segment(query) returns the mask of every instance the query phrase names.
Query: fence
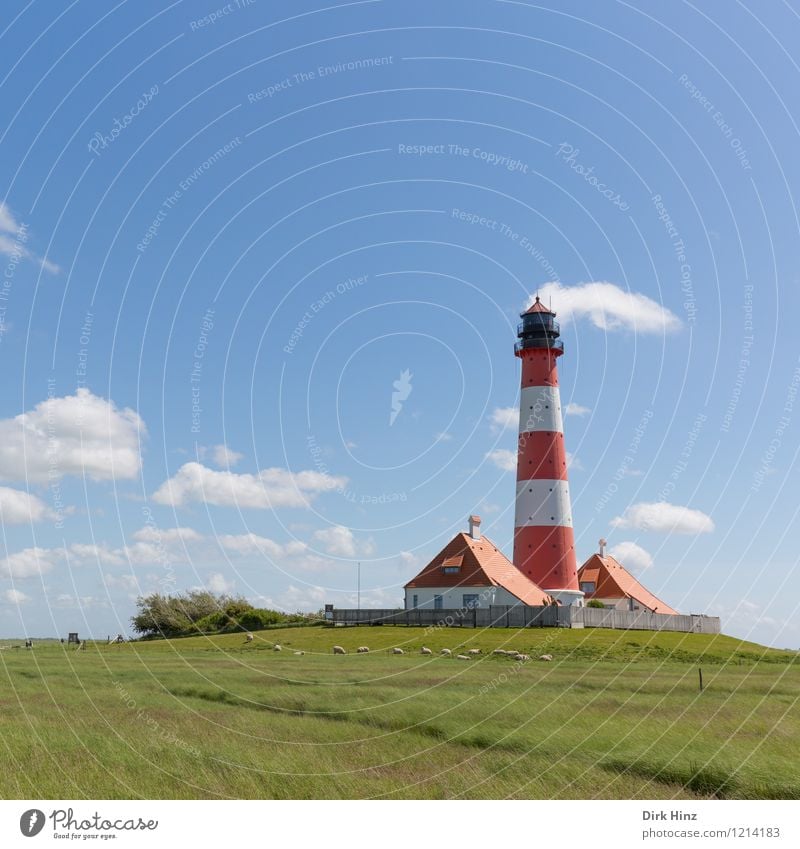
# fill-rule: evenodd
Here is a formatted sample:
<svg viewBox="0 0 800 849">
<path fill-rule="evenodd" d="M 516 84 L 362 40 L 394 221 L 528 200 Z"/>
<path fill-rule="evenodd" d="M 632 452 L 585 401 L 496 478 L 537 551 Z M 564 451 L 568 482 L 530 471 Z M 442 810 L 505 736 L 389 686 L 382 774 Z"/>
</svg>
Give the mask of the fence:
<svg viewBox="0 0 800 849">
<path fill-rule="evenodd" d="M 520 605 L 508 606 L 495 605 L 487 607 L 448 609 L 418 608 L 409 610 L 387 609 L 332 609 L 333 624 L 350 625 L 400 625 L 422 627 L 462 627 L 475 628 L 498 627 L 563 627 L 574 628 L 593 627 L 632 630 L 674 631 L 713 634 L 720 633 L 720 618 L 697 615 L 668 615 L 637 611 L 621 611 L 608 609 L 550 606 L 539 607 Z"/>
</svg>

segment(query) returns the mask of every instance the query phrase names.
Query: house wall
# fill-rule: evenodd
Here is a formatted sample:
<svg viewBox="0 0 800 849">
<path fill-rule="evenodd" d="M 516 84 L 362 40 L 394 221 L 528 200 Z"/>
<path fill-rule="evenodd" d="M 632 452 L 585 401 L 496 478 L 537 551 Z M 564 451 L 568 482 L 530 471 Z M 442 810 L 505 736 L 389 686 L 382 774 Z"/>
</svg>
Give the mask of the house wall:
<svg viewBox="0 0 800 849">
<path fill-rule="evenodd" d="M 434 609 L 434 595 L 442 595 L 442 607 L 448 609 L 454 609 L 463 607 L 463 595 L 478 595 L 477 608 L 487 608 L 491 605 L 515 605 L 520 603 L 519 599 L 502 587 L 490 586 L 463 586 L 459 587 L 423 588 L 406 588 L 405 593 L 405 610 L 414 609 L 413 599 L 417 595 L 417 608 L 426 609 Z"/>
</svg>

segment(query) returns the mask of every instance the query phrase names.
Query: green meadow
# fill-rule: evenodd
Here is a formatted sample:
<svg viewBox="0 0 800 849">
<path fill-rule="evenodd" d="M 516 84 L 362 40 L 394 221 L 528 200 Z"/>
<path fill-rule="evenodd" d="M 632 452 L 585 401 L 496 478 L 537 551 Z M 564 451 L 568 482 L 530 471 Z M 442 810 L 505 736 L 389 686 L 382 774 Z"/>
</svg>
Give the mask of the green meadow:
<svg viewBox="0 0 800 849">
<path fill-rule="evenodd" d="M 386 627 L 356 628 L 305 627 L 258 632 L 249 644 L 242 634 L 91 646 L 84 651 L 43 641 L 27 651 L 14 640 L 0 644 L 0 795 L 4 798 L 439 798 L 800 798 L 800 702 L 800 663 L 796 652 L 772 650 L 724 636 L 600 630 L 532 629 L 517 631 Z M 444 646 L 454 651 L 481 648 L 481 656 L 467 662 L 437 655 Z M 495 648 L 514 649 L 532 656 L 525 664 L 491 654 Z M 345 657 L 331 654 L 335 643 L 347 649 Z M 369 645 L 370 654 L 355 654 L 358 645 Z M 544 652 L 553 655 L 552 663 L 536 659 Z M 423 644 L 437 654 L 420 655 Z"/>
</svg>

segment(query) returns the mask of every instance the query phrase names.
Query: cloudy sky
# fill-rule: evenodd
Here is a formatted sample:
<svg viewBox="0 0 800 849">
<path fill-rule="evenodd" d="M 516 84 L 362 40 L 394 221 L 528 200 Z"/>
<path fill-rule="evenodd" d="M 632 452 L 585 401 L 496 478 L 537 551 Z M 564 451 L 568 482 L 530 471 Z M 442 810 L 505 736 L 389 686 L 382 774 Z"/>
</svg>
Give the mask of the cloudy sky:
<svg viewBox="0 0 800 849">
<path fill-rule="evenodd" d="M 135 3 L 98 9 L 85 2 L 47 11 L 13 0 L 4 4 L 0 197 L 0 519 L 0 635 L 128 632 L 136 595 L 204 586 L 289 610 L 353 604 L 360 560 L 364 604 L 399 605 L 403 584 L 477 511 L 487 535 L 511 554 L 519 368 L 513 354 L 517 316 L 536 292 L 559 313 L 566 349 L 560 369 L 579 561 L 593 553 L 599 538 L 652 589 L 680 611 L 720 614 L 729 633 L 781 646 L 800 645 L 794 592 L 798 529 L 798 215 L 791 187 L 800 184 L 796 95 L 800 69 L 791 55 L 800 21 L 787 4 L 629 4 L 572 0 L 549 9 L 524 2 L 363 2 Z"/>
</svg>

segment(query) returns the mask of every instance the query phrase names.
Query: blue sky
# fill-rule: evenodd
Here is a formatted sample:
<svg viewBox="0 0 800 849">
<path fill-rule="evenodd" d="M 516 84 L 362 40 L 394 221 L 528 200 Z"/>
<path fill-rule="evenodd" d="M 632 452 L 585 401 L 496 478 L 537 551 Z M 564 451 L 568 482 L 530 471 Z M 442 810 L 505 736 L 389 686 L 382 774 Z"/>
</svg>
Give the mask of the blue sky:
<svg viewBox="0 0 800 849">
<path fill-rule="evenodd" d="M 519 371 L 513 353 L 517 314 L 538 290 L 560 315 L 566 350 L 560 369 L 579 561 L 592 554 L 601 535 L 654 592 L 682 611 L 721 614 L 725 631 L 775 645 L 797 646 L 796 564 L 799 355 L 797 246 L 798 16 L 787 4 L 562 2 L 552 9 L 524 2 L 216 3 L 127 2 L 108 7 L 8 2 L 1 27 L 0 240 L 1 486 L 0 634 L 126 633 L 136 594 L 208 586 L 288 609 L 353 604 L 359 559 L 364 604 L 399 605 L 404 584 L 477 510 L 489 537 L 511 554 L 515 442 Z M 392 422 L 392 394 L 399 380 L 404 397 Z"/>
</svg>

